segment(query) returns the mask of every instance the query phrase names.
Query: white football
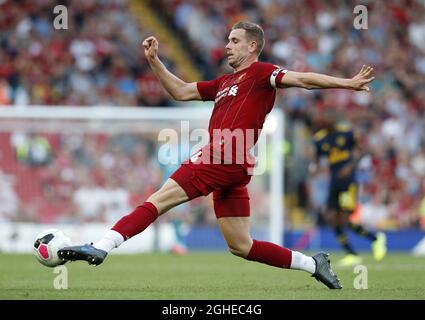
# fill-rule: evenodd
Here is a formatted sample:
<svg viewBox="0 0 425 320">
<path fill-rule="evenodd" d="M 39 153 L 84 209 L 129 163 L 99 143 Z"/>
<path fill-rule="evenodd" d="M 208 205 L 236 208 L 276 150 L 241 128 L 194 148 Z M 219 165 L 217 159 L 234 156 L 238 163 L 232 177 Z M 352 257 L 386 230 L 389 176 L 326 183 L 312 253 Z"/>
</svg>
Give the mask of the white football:
<svg viewBox="0 0 425 320">
<path fill-rule="evenodd" d="M 54 267 L 66 263 L 58 257 L 57 252 L 64 247 L 71 245 L 71 239 L 60 230 L 56 229 L 50 229 L 44 231 L 37 235 L 33 247 L 34 253 L 38 261 L 42 264 L 49 267 Z"/>
</svg>

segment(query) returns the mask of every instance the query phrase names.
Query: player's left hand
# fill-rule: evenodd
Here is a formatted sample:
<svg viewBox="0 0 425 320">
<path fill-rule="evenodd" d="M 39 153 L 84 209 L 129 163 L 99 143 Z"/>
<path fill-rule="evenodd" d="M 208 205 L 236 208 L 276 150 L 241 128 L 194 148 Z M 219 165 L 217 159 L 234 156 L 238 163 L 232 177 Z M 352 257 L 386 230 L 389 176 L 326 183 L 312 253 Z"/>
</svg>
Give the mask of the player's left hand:
<svg viewBox="0 0 425 320">
<path fill-rule="evenodd" d="M 372 76 L 372 74 L 374 69 L 373 68 L 369 66 L 363 65 L 362 68 L 358 74 L 354 76 L 351 80 L 352 86 L 353 89 L 359 91 L 370 91 L 368 84 L 374 80 L 376 78 Z"/>
</svg>

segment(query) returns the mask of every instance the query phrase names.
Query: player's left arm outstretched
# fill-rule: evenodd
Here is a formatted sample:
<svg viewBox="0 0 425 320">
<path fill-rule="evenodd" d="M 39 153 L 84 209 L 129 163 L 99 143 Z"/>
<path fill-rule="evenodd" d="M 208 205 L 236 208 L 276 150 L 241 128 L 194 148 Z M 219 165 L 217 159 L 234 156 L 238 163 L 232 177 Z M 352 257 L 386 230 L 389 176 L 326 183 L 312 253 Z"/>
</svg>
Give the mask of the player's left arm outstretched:
<svg viewBox="0 0 425 320">
<path fill-rule="evenodd" d="M 376 78 L 372 76 L 373 71 L 372 67 L 363 65 L 363 66 L 358 74 L 351 78 L 340 78 L 312 72 L 303 72 L 287 71 L 281 79 L 281 87 L 299 87 L 307 89 L 324 89 L 335 88 L 348 89 L 360 91 L 370 91 L 368 84 Z"/>
</svg>

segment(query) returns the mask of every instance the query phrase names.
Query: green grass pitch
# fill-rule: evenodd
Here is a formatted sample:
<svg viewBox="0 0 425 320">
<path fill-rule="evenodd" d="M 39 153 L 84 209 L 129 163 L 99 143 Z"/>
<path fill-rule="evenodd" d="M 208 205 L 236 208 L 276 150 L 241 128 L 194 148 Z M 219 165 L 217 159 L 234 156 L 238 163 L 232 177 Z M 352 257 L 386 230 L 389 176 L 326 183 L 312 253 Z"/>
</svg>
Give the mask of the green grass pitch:
<svg viewBox="0 0 425 320">
<path fill-rule="evenodd" d="M 68 276 L 68 290 L 57 290 L 53 286 L 56 275 L 53 269 L 41 266 L 32 255 L 22 255 L 0 254 L 0 299 L 149 299 L 153 300 L 196 299 L 218 300 L 235 299 L 276 300 L 299 299 L 425 299 L 425 257 L 415 257 L 405 254 L 390 254 L 380 263 L 374 262 L 370 255 L 364 255 L 364 264 L 367 268 L 367 289 L 354 289 L 355 278 L 360 275 L 351 268 L 334 268 L 343 283 L 343 290 L 330 290 L 304 272 L 279 269 L 253 262 L 248 262 L 224 252 L 193 252 L 183 256 L 175 256 L 167 254 L 111 255 L 102 265 L 95 267 L 80 261 L 67 264 Z M 331 263 L 342 256 L 338 254 L 331 254 Z"/>
</svg>

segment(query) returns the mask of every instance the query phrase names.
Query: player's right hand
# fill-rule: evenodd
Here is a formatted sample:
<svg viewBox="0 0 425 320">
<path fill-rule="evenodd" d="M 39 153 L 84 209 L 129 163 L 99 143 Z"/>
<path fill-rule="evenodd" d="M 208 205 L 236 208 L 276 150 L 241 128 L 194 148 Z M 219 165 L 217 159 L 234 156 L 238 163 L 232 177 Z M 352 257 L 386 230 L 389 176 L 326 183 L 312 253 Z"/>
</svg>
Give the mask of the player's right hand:
<svg viewBox="0 0 425 320">
<path fill-rule="evenodd" d="M 149 60 L 150 59 L 155 59 L 157 56 L 158 48 L 159 44 L 157 40 L 154 36 L 150 36 L 144 40 L 142 44 L 144 48 L 145 57 Z"/>
</svg>

